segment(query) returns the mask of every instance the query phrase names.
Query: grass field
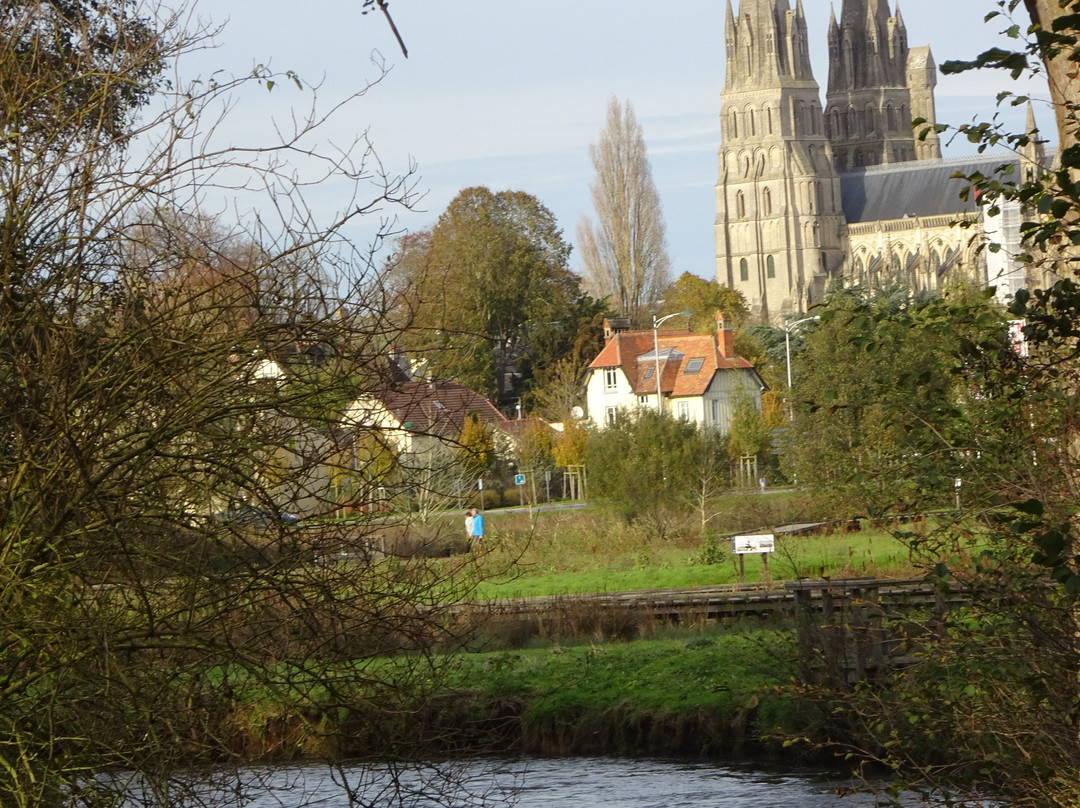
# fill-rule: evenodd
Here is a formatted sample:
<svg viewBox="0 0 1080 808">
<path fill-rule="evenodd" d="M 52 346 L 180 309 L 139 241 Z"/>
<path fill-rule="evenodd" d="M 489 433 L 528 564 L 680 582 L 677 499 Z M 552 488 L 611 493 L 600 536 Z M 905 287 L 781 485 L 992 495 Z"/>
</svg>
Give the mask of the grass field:
<svg viewBox="0 0 1080 808">
<path fill-rule="evenodd" d="M 772 526 L 762 520 L 769 516 L 767 497 L 753 496 L 749 508 L 732 501 L 733 517 L 703 532 L 690 516 L 671 520 L 663 535 L 640 524 L 627 524 L 601 508 L 536 514 L 492 512 L 489 516 L 485 552 L 479 563 L 487 574 L 476 595 L 483 599 L 619 591 L 624 590 L 728 584 L 739 582 L 739 564 L 724 533 L 767 530 Z M 915 572 L 904 544 L 882 528 L 871 528 L 866 522 L 858 533 L 833 530 L 807 535 L 778 535 L 775 552 L 768 557 L 766 570 L 762 557 L 756 554 L 744 557 L 746 581 L 791 580 L 819 577 L 906 576 Z M 778 508 L 774 524 L 782 524 L 783 508 Z"/>
</svg>

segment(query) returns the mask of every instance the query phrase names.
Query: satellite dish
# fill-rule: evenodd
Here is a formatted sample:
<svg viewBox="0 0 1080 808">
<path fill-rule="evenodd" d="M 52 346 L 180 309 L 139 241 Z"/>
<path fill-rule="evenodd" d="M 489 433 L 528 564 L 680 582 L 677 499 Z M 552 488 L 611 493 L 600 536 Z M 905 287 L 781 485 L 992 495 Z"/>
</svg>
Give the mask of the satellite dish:
<svg viewBox="0 0 1080 808">
<path fill-rule="evenodd" d="M 574 406 L 571 411 L 571 416 L 576 420 L 580 420 L 583 418 L 584 414 L 582 407 L 578 406 Z"/>
</svg>

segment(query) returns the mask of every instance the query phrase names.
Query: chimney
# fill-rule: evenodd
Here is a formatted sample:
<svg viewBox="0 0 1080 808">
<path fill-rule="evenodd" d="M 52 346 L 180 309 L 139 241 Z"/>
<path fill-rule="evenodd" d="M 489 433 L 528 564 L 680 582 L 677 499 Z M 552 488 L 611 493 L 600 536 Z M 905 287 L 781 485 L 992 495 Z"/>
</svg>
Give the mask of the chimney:
<svg viewBox="0 0 1080 808">
<path fill-rule="evenodd" d="M 629 326 L 629 319 L 625 317 L 612 317 L 604 320 L 604 335 L 605 343 L 610 341 L 617 333 L 628 330 Z"/>
<path fill-rule="evenodd" d="M 718 347 L 723 358 L 731 358 L 735 357 L 733 331 L 727 326 L 722 312 L 718 310 L 716 315 L 717 327 L 717 335 Z"/>
</svg>

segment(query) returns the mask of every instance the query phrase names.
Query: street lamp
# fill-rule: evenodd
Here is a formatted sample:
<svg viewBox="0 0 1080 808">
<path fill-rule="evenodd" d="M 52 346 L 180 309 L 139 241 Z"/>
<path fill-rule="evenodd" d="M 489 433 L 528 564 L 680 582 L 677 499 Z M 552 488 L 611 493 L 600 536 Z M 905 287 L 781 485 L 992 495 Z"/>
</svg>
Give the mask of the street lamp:
<svg viewBox="0 0 1080 808">
<path fill-rule="evenodd" d="M 793 412 L 790 405 L 790 397 L 792 385 L 791 360 L 790 353 L 790 334 L 792 329 L 804 323 L 820 320 L 820 316 L 812 316 L 789 323 L 784 327 L 785 335 L 785 348 L 788 398 L 789 402 L 789 420 L 794 421 Z"/>
<path fill-rule="evenodd" d="M 662 396 L 660 374 L 658 346 L 658 329 L 660 325 L 670 318 L 680 316 L 689 316 L 693 313 L 689 311 L 681 311 L 658 318 L 653 314 L 654 348 L 654 356 L 657 392 L 657 410 L 658 414 L 662 413 Z"/>
</svg>

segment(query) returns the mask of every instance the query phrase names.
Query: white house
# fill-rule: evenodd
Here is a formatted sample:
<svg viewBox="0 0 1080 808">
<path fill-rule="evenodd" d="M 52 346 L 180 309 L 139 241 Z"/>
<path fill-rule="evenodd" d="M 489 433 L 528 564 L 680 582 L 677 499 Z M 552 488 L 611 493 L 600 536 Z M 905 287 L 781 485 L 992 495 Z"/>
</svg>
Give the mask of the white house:
<svg viewBox="0 0 1080 808">
<path fill-rule="evenodd" d="M 586 382 L 588 415 L 597 426 L 605 427 L 617 424 L 619 411 L 642 407 L 659 408 L 668 414 L 727 432 L 730 428 L 735 401 L 744 396 L 760 408 L 765 384 L 751 363 L 735 354 L 732 333 L 718 312 L 716 333 L 701 335 L 685 331 L 621 330 L 609 320 L 605 322 L 605 346 L 589 366 Z"/>
</svg>

